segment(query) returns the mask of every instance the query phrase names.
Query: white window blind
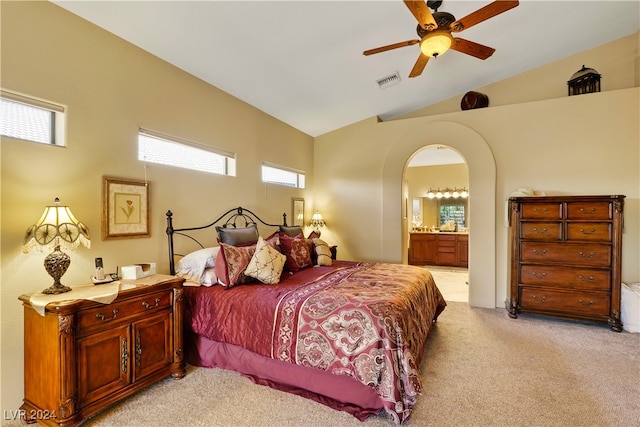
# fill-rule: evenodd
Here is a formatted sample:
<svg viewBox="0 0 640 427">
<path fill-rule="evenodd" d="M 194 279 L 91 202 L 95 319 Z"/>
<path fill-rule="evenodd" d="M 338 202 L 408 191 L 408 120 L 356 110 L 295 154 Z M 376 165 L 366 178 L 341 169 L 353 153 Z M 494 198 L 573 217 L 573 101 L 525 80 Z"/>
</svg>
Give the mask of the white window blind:
<svg viewBox="0 0 640 427">
<path fill-rule="evenodd" d="M 221 153 L 207 147 L 150 132 L 145 130 L 140 130 L 138 141 L 139 145 L 138 150 L 138 159 L 144 161 L 205 172 L 235 176 L 235 155 L 228 153 Z"/>
<path fill-rule="evenodd" d="M 64 107 L 2 90 L 0 94 L 0 135 L 23 140 L 54 145 L 64 145 Z"/>
<path fill-rule="evenodd" d="M 263 164 L 262 167 L 262 181 L 264 182 L 287 186 L 298 188 L 305 188 L 305 174 L 301 172 L 273 165 Z"/>
</svg>

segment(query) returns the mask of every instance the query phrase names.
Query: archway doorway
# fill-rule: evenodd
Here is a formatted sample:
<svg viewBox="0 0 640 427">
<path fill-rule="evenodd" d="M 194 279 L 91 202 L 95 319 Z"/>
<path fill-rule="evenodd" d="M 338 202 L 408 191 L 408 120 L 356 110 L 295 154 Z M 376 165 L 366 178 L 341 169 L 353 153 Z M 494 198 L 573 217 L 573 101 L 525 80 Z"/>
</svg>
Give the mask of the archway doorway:
<svg viewBox="0 0 640 427">
<path fill-rule="evenodd" d="M 402 190 L 408 199 L 407 220 L 403 222 L 403 232 L 407 237 L 403 251 L 408 252 L 408 264 L 426 267 L 433 275 L 447 301 L 468 302 L 469 289 L 468 272 L 468 234 L 470 218 L 468 206 L 469 188 L 469 179 L 467 163 L 463 156 L 451 147 L 442 145 L 430 145 L 420 149 L 411 156 L 404 170 L 403 181 L 407 188 Z"/>
<path fill-rule="evenodd" d="M 496 308 L 496 246 L 495 242 L 496 228 L 496 169 L 495 160 L 487 143 L 475 130 L 458 123 L 442 121 L 431 122 L 426 119 L 423 124 L 418 124 L 409 132 L 399 136 L 389 153 L 383 168 L 382 223 L 382 236 L 385 243 L 385 252 L 393 254 L 406 263 L 407 255 L 402 248 L 407 246 L 397 237 L 402 235 L 403 223 L 403 207 L 408 201 L 404 198 L 402 181 L 404 169 L 408 161 L 415 152 L 428 145 L 438 144 L 450 146 L 458 152 L 466 159 L 469 172 L 469 211 L 472 220 L 469 225 L 469 304 L 473 306 L 492 308 Z"/>
</svg>

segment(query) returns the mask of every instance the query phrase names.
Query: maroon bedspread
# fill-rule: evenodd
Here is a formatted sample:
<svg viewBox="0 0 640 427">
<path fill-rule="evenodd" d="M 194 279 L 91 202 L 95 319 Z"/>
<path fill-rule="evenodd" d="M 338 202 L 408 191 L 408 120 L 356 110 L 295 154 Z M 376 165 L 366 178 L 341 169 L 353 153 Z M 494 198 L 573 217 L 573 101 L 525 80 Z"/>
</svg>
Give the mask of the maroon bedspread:
<svg viewBox="0 0 640 427">
<path fill-rule="evenodd" d="M 424 268 L 395 264 L 335 261 L 332 266 L 308 268 L 293 275 L 284 275 L 280 283 L 275 285 L 251 284 L 225 289 L 219 286 L 186 288 L 185 323 L 193 332 L 212 340 L 244 347 L 260 355 L 286 362 L 323 370 L 338 375 L 346 375 L 375 390 L 383 402 L 386 410 L 400 423 L 407 419 L 421 389 L 418 369 L 429 330 L 433 322 L 446 305 L 429 272 Z"/>
</svg>

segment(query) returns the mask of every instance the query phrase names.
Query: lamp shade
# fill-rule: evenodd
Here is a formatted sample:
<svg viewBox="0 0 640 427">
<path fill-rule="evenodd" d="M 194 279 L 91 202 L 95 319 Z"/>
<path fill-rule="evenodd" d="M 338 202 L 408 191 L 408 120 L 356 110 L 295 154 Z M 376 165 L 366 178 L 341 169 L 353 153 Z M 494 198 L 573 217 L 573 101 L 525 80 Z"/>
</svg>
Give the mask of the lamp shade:
<svg viewBox="0 0 640 427">
<path fill-rule="evenodd" d="M 436 57 L 446 52 L 451 46 L 453 42 L 453 38 L 449 32 L 444 30 L 435 30 L 425 35 L 420 42 L 420 49 L 423 54 L 429 57 Z"/>
<path fill-rule="evenodd" d="M 325 223 L 323 218 L 319 211 L 316 211 L 313 215 L 310 222 L 310 225 L 316 228 L 325 226 Z"/>
<path fill-rule="evenodd" d="M 46 207 L 40 219 L 33 225 L 27 229 L 23 243 L 23 251 L 28 252 L 35 248 L 47 248 L 52 249 L 58 246 L 71 250 L 75 249 L 81 244 L 90 249 L 90 242 L 89 231 L 86 225 L 76 219 L 68 206 L 61 206 L 59 198 L 55 198 L 55 204 Z"/>
</svg>

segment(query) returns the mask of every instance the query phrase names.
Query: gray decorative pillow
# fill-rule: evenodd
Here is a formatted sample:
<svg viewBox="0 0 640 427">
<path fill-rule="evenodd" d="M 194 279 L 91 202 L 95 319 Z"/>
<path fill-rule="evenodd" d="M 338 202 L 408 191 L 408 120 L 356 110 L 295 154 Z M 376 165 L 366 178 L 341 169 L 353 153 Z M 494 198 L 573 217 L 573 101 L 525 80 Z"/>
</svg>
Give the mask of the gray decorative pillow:
<svg viewBox="0 0 640 427">
<path fill-rule="evenodd" d="M 219 242 L 232 246 L 239 246 L 258 243 L 259 234 L 256 226 L 242 228 L 222 227 L 216 226 Z"/>
<path fill-rule="evenodd" d="M 286 234 L 291 237 L 295 237 L 299 235 L 302 235 L 302 228 L 299 226 L 279 226 L 279 231 Z"/>
</svg>

